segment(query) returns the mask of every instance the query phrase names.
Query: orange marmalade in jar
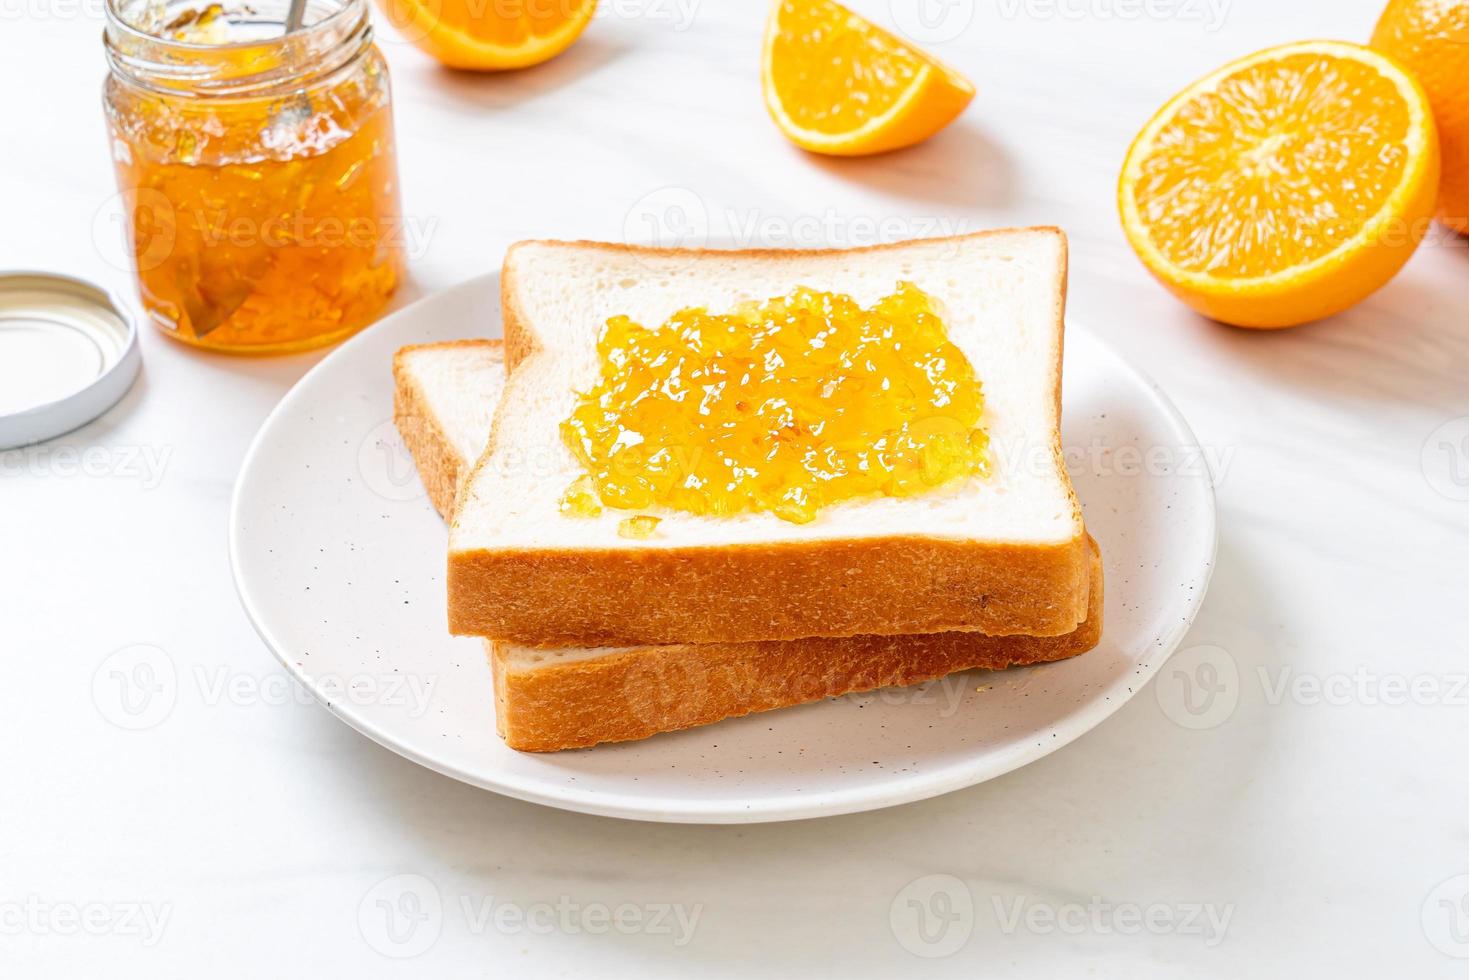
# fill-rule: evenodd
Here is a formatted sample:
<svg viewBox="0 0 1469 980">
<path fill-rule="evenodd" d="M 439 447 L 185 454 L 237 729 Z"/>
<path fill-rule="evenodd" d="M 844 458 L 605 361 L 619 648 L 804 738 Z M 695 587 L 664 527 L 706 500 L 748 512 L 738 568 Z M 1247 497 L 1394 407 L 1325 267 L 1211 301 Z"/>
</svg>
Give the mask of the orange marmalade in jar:
<svg viewBox="0 0 1469 980">
<path fill-rule="evenodd" d="M 144 307 L 164 333 L 190 344 L 219 351 L 268 353 L 301 350 L 338 341 L 377 318 L 404 274 L 404 229 L 400 214 L 388 73 L 368 23 L 365 0 L 307 0 L 302 26 L 287 33 L 288 0 L 108 0 L 105 39 L 110 69 L 105 88 L 105 107 L 130 247 Z"/>
</svg>

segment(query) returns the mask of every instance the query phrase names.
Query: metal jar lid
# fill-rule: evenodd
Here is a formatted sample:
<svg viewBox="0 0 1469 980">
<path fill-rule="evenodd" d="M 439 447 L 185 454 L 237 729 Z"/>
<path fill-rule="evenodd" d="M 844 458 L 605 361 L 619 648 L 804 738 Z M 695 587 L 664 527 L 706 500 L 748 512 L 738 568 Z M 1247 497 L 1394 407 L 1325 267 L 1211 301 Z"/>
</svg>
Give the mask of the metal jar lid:
<svg viewBox="0 0 1469 980">
<path fill-rule="evenodd" d="M 106 291 L 81 280 L 45 272 L 0 273 L 0 449 L 14 448 L 49 439 L 88 423 L 104 413 L 127 392 L 137 375 L 141 361 L 136 325 Z"/>
</svg>

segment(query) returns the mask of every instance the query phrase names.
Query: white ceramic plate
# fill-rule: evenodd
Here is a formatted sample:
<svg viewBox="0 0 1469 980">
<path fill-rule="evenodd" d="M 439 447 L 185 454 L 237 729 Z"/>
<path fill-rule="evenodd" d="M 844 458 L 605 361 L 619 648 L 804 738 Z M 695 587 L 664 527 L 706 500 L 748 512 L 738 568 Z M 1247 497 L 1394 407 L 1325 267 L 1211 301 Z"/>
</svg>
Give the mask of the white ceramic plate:
<svg viewBox="0 0 1469 980">
<path fill-rule="evenodd" d="M 347 342 L 304 377 L 271 414 L 247 453 L 236 485 L 229 529 L 232 568 L 242 603 L 262 638 L 284 665 L 331 710 L 372 739 L 434 770 L 497 792 L 557 807 L 618 817 L 687 822 L 751 822 L 812 817 L 878 808 L 937 795 L 992 778 L 1055 751 L 1094 727 L 1137 692 L 1179 643 L 1203 598 L 1215 552 L 1213 488 L 1195 438 L 1163 394 L 1102 343 L 1073 325 L 1067 335 L 1064 436 L 1089 530 L 1101 545 L 1106 571 L 1105 630 L 1100 648 L 1074 660 L 998 673 L 970 672 L 918 687 L 847 696 L 636 742 L 554 754 L 522 754 L 508 749 L 495 733 L 490 672 L 478 641 L 446 635 L 444 598 L 445 528 L 427 500 L 391 422 L 391 356 L 402 344 L 500 335 L 498 275 L 489 275 L 425 299 Z"/>
</svg>

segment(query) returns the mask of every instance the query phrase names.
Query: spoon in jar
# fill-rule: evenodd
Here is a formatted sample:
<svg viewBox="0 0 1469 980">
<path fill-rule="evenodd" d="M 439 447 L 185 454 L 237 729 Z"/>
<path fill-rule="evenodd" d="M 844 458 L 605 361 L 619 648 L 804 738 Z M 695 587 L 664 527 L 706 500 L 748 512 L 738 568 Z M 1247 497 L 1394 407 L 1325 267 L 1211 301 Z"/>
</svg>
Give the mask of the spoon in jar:
<svg viewBox="0 0 1469 980">
<path fill-rule="evenodd" d="M 291 0 L 285 19 L 284 33 L 286 37 L 299 30 L 303 25 L 307 0 Z M 284 118 L 298 124 L 310 118 L 312 113 L 311 102 L 304 92 L 300 92 L 291 103 Z"/>
<path fill-rule="evenodd" d="M 299 29 L 302 25 L 304 19 L 306 0 L 292 0 L 285 20 L 285 33 L 289 34 Z"/>
</svg>

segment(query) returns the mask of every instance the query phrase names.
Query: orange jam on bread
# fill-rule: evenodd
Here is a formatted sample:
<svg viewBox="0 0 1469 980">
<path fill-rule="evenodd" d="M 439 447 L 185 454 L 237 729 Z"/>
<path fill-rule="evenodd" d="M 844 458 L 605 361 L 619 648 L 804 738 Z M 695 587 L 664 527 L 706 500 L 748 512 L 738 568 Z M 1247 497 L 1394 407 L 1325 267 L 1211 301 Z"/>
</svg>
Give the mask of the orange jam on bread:
<svg viewBox="0 0 1469 980">
<path fill-rule="evenodd" d="M 562 438 L 586 471 L 562 497 L 563 512 L 590 517 L 605 508 L 640 509 L 659 506 L 698 515 L 725 516 L 766 511 L 793 523 L 807 523 L 831 503 L 871 495 L 914 496 L 956 479 L 987 472 L 988 459 L 981 386 L 969 361 L 952 342 L 933 299 L 910 282 L 899 282 L 896 291 L 866 308 L 847 295 L 798 287 L 785 296 L 740 304 L 725 314 L 689 307 L 652 329 L 619 315 L 608 320 L 598 340 L 600 375 L 561 426 Z"/>
</svg>

